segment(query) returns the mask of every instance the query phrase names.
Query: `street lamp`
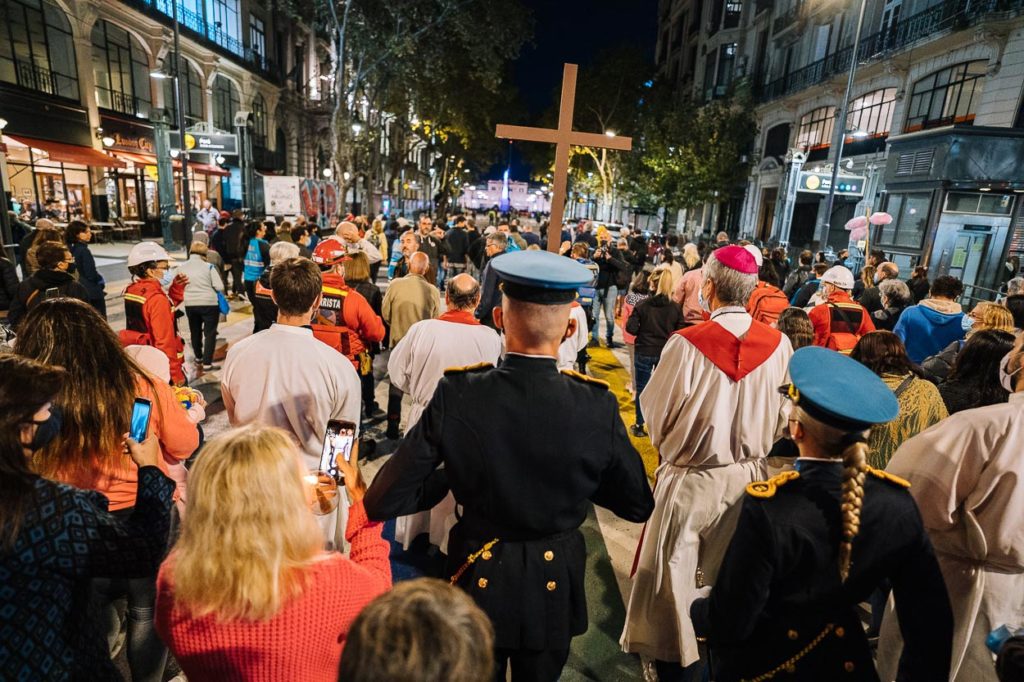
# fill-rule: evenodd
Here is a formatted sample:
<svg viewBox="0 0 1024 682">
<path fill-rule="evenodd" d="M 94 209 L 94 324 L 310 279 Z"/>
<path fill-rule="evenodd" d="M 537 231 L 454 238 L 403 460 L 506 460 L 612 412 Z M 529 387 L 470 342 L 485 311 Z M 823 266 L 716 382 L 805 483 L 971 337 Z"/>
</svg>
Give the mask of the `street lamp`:
<svg viewBox="0 0 1024 682">
<path fill-rule="evenodd" d="M 607 130 L 606 132 L 605 130 L 605 135 L 610 138 L 615 136 L 616 135 L 615 131 L 611 130 Z"/>
<path fill-rule="evenodd" d="M 351 175 L 350 172 L 346 171 L 344 172 L 343 173 L 343 179 L 347 182 L 351 179 Z"/>
<path fill-rule="evenodd" d="M 358 136 L 361 132 L 363 128 L 362 123 L 357 119 L 352 122 L 351 127 L 354 135 Z"/>
<path fill-rule="evenodd" d="M 223 165 L 226 161 L 226 157 L 222 155 L 217 155 L 215 158 L 216 163 L 219 165 Z"/>
<path fill-rule="evenodd" d="M 328 179 L 332 177 L 333 173 L 332 169 L 328 167 L 323 169 L 322 172 L 323 177 L 328 178 Z"/>
<path fill-rule="evenodd" d="M 840 164 L 846 135 L 847 115 L 853 85 L 857 68 L 861 35 L 865 16 L 867 0 L 861 0 L 850 59 L 851 60 L 842 108 L 837 123 L 836 157 L 832 166 L 831 181 L 825 204 L 823 226 L 821 234 L 817 235 L 819 243 L 827 241 L 835 195 Z"/>
<path fill-rule="evenodd" d="M 101 141 L 104 147 L 110 147 L 114 145 L 116 140 L 112 136 L 106 135 L 101 138 Z"/>
</svg>

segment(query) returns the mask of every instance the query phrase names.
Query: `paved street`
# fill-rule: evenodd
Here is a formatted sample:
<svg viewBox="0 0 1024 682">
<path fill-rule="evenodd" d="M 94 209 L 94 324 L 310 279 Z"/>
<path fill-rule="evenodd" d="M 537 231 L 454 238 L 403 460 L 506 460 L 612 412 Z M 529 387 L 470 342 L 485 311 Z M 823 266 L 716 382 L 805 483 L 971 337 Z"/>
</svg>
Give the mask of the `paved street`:
<svg viewBox="0 0 1024 682">
<path fill-rule="evenodd" d="M 570 682 L 592 680 L 613 682 L 642 679 L 638 658 L 622 654 L 617 644 L 624 616 L 624 606 L 629 573 L 641 527 L 621 520 L 602 509 L 595 509 L 583 527 L 588 549 L 587 586 L 590 630 L 574 640 L 572 652 L 562 679 Z M 106 280 L 108 319 L 116 331 L 124 328 L 123 291 L 130 281 L 125 263 L 130 244 L 116 243 L 90 246 Z M 435 550 L 425 555 L 422 538 L 407 554 L 398 543 L 392 542 L 392 566 L 396 581 L 441 571 L 441 562 Z M 208 399 L 207 418 L 202 427 L 208 439 L 231 427 L 220 397 L 218 371 L 198 374 L 192 383 Z M 222 350 L 252 333 L 252 318 L 249 306 L 245 301 L 234 301 L 228 319 L 219 326 L 218 345 Z M 625 371 L 626 351 L 621 347 L 611 351 L 595 350 L 591 373 L 624 386 L 629 381 Z M 382 419 L 364 425 L 365 434 L 377 441 L 377 456 L 364 463 L 363 472 L 370 481 L 397 444 L 385 438 L 386 423 Z M 386 406 L 388 389 L 385 377 L 388 356 L 386 352 L 376 358 L 374 366 L 378 382 L 376 392 L 378 405 Z M 193 365 L 186 317 L 178 320 L 180 333 L 186 340 L 186 361 Z M 620 395 L 627 424 L 631 423 L 632 405 Z M 385 535 L 394 538 L 394 522 L 386 524 Z M 402 414 L 409 415 L 411 403 L 407 397 Z M 621 345 L 621 331 L 616 328 L 616 339 Z M 596 361 L 601 352 L 606 359 L 603 364 Z M 181 251 L 171 253 L 177 258 L 183 258 Z M 387 289 L 382 275 L 381 288 Z"/>
</svg>

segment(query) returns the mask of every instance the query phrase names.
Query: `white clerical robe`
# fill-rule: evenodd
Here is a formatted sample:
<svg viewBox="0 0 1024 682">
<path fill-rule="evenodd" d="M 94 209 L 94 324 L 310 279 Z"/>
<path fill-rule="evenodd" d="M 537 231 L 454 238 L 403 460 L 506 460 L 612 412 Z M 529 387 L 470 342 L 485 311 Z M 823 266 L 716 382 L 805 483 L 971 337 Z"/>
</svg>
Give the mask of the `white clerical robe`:
<svg viewBox="0 0 1024 682">
<path fill-rule="evenodd" d="M 557 366 L 559 370 L 567 369 L 572 370 L 575 365 L 579 351 L 587 347 L 589 340 L 589 335 L 586 312 L 579 304 L 571 306 L 570 318 L 576 320 L 577 326 L 575 334 L 562 342 L 560 346 Z"/>
<path fill-rule="evenodd" d="M 655 509 L 646 526 L 637 555 L 625 626 L 620 642 L 625 651 L 688 665 L 700 659 L 688 610 L 701 585 L 712 585 L 736 525 L 740 499 L 747 484 L 778 472 L 765 458 L 781 430 L 783 397 L 776 389 L 787 382 L 788 363 L 793 351 L 787 337 L 755 321 L 739 306 L 715 310 L 710 321 L 678 332 L 670 338 L 640 401 L 652 442 L 659 449 L 661 463 L 656 473 Z"/>
<path fill-rule="evenodd" d="M 911 482 L 910 491 L 919 508 L 942 570 L 954 616 L 953 656 L 950 679 L 959 682 L 998 682 L 992 657 L 985 645 L 986 636 L 1001 625 L 1024 626 L 1024 484 L 1024 393 L 1011 394 L 1008 403 L 959 412 L 903 443 L 888 465 L 886 470 Z M 894 613 L 890 608 L 886 613 L 879 644 L 878 670 L 882 680 L 894 680 L 902 644 Z"/>
<path fill-rule="evenodd" d="M 497 364 L 503 350 L 502 341 L 494 330 L 479 323 L 470 312 L 450 311 L 438 318 L 415 323 L 392 351 L 388 364 L 388 374 L 392 385 L 411 396 L 414 403 L 406 424 L 406 433 L 414 426 L 431 399 L 446 369 L 483 363 Z M 448 532 L 455 521 L 454 515 L 455 503 L 451 493 L 432 510 L 398 518 L 396 522 L 396 541 L 401 542 L 406 549 L 420 533 L 429 532 L 431 542 L 446 552 Z"/>
</svg>

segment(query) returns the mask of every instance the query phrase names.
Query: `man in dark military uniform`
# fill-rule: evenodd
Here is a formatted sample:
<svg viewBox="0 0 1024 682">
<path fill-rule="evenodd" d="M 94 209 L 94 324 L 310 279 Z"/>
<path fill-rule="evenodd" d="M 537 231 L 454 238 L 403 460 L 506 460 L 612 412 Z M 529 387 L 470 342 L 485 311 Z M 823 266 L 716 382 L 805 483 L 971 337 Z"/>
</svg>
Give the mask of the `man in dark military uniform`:
<svg viewBox="0 0 1024 682">
<path fill-rule="evenodd" d="M 508 254 L 492 262 L 503 281 L 503 304 L 493 312 L 497 328 L 505 330 L 507 355 L 498 368 L 486 365 L 447 372 L 420 419 L 376 477 L 364 501 L 369 518 L 382 520 L 431 508 L 451 489 L 462 508 L 461 518 L 449 534 L 447 576 L 468 592 L 491 618 L 496 634 L 497 679 L 503 680 L 510 662 L 513 680 L 556 681 L 567 659 L 571 638 L 588 629 L 584 583 L 586 548 L 580 529 L 592 501 L 633 522 L 645 521 L 653 510 L 653 498 L 640 457 L 629 441 L 616 401 L 603 382 L 555 368 L 560 342 L 576 331 L 568 312 L 577 286 L 592 277 L 589 269 L 545 251 Z"/>
<path fill-rule="evenodd" d="M 879 681 L 864 630 L 854 609 L 886 578 L 890 579 L 905 646 L 897 680 L 930 682 L 948 680 L 952 648 L 952 615 L 945 585 L 932 547 L 905 481 L 866 465 L 865 429 L 897 417 L 899 407 L 894 395 L 875 374 L 857 362 L 830 350 L 812 347 L 797 350 L 790 362 L 791 386 L 784 387 L 796 406 L 789 420 L 789 431 L 800 452 L 795 468 L 766 481 L 748 485 L 738 524 L 710 597 L 695 600 L 690 610 L 698 636 L 705 637 L 711 649 L 716 682 L 769 679 L 806 682 Z"/>
</svg>

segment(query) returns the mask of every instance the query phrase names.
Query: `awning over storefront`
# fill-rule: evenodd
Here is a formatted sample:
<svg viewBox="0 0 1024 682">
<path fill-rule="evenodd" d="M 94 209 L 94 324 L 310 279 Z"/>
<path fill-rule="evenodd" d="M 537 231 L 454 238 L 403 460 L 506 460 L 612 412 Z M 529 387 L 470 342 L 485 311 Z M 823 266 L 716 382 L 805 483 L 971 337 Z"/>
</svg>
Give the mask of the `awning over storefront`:
<svg viewBox="0 0 1024 682">
<path fill-rule="evenodd" d="M 230 177 L 230 171 L 218 166 L 193 162 L 189 162 L 189 169 L 197 173 L 226 177 Z M 114 152 L 118 157 L 140 165 L 157 165 L 157 160 L 155 156 L 138 153 L 120 152 Z M 181 171 L 181 164 L 179 160 L 173 160 L 173 168 L 177 171 Z"/>
<path fill-rule="evenodd" d="M 93 148 L 31 138 L 18 135 L 7 135 L 6 137 L 28 147 L 44 151 L 51 161 L 103 167 L 123 168 L 127 165 L 122 161 Z"/>
</svg>

